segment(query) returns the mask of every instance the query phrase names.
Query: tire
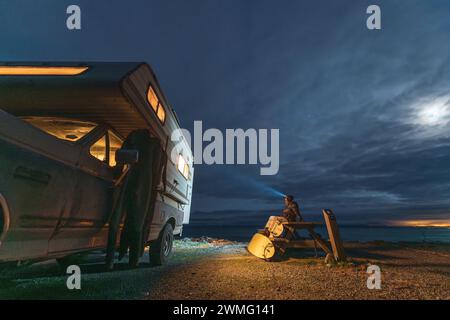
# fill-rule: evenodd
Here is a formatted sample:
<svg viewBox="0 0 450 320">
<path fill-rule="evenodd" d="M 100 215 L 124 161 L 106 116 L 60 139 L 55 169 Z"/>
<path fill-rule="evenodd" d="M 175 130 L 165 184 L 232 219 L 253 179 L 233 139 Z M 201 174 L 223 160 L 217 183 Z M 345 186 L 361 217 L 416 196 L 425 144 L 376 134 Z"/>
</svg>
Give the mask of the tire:
<svg viewBox="0 0 450 320">
<path fill-rule="evenodd" d="M 173 251 L 173 244 L 174 238 L 172 225 L 168 223 L 165 226 L 157 240 L 151 244 L 149 253 L 150 263 L 152 265 L 160 266 L 166 264 L 172 255 Z"/>
</svg>

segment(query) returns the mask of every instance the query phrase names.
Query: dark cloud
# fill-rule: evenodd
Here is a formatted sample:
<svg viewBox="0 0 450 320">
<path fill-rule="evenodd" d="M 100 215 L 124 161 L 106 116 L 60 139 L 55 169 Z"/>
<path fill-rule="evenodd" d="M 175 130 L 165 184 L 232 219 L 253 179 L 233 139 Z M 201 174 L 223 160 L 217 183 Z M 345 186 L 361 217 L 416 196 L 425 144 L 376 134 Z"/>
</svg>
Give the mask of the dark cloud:
<svg viewBox="0 0 450 320">
<path fill-rule="evenodd" d="M 0 59 L 5 60 L 95 60 L 117 61 L 142 60 L 151 63 L 185 127 L 192 130 L 193 120 L 203 120 L 204 128 L 281 128 L 281 164 L 278 176 L 259 177 L 259 166 L 196 166 L 192 218 L 201 221 L 240 221 L 245 224 L 281 206 L 281 200 L 268 187 L 298 196 L 304 209 L 316 215 L 321 207 L 332 207 L 349 221 L 358 223 L 413 218 L 448 218 L 450 207 L 450 130 L 447 121 L 450 116 L 450 43 L 448 39 L 450 2 L 444 0 L 422 1 L 379 1 L 382 11 L 382 31 L 368 31 L 365 27 L 367 1 L 309 1 L 287 0 L 280 2 L 261 0 L 237 1 L 200 0 L 186 1 L 79 1 L 83 14 L 83 30 L 77 33 L 65 31 L 65 3 L 58 1 L 0 1 L 0 28 L 8 32 L 0 32 Z M 444 100 L 443 105 L 434 106 L 438 100 Z"/>
</svg>

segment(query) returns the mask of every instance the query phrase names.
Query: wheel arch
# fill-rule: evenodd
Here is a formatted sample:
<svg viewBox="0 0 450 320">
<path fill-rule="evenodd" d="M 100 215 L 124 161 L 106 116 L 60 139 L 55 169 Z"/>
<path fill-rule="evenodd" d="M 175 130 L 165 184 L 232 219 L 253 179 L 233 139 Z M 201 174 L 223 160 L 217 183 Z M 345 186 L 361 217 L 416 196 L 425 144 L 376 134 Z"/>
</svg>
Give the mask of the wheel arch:
<svg viewBox="0 0 450 320">
<path fill-rule="evenodd" d="M 170 224 L 175 231 L 176 223 L 176 219 L 174 217 L 170 217 L 166 222 L 166 224 Z"/>
<path fill-rule="evenodd" d="M 0 193 L 0 245 L 4 238 L 5 238 L 10 226 L 10 211 L 5 197 Z"/>
</svg>

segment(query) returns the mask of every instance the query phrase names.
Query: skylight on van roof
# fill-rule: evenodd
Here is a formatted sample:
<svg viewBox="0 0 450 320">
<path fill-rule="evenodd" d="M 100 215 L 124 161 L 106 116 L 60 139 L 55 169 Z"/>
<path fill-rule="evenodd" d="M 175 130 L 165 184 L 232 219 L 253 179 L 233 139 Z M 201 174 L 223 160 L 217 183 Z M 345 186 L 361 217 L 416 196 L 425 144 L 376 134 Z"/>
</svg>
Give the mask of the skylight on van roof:
<svg viewBox="0 0 450 320">
<path fill-rule="evenodd" d="M 70 67 L 66 66 L 0 66 L 0 76 L 39 76 L 46 75 L 44 76 L 60 75 L 64 75 L 71 76 L 78 75 L 82 73 L 89 68 L 85 66 L 74 66 Z"/>
<path fill-rule="evenodd" d="M 21 119 L 27 122 L 33 126 L 59 139 L 74 142 L 79 140 L 85 136 L 93 130 L 97 125 L 97 124 L 90 122 L 70 119 L 51 117 L 21 117 Z"/>
</svg>

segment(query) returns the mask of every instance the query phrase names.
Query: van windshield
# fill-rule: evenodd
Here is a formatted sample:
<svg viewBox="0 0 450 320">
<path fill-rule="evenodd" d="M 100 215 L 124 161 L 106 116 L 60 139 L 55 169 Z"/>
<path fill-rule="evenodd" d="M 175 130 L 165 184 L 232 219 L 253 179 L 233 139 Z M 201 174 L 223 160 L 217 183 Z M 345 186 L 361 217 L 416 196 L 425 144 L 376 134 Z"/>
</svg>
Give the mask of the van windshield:
<svg viewBox="0 0 450 320">
<path fill-rule="evenodd" d="M 78 141 L 85 136 L 94 129 L 97 125 L 94 123 L 76 120 L 60 118 L 38 117 L 22 117 L 21 119 L 43 131 L 60 139 L 72 142 Z"/>
</svg>

